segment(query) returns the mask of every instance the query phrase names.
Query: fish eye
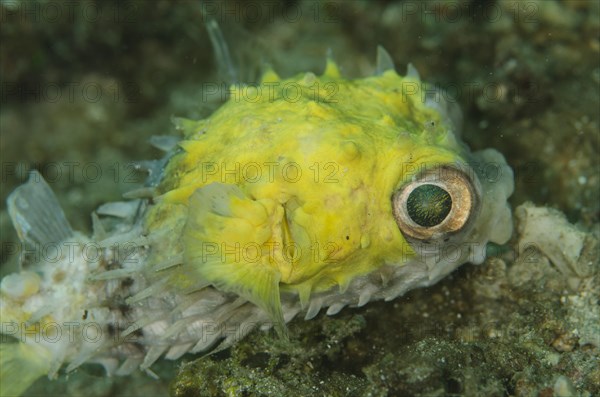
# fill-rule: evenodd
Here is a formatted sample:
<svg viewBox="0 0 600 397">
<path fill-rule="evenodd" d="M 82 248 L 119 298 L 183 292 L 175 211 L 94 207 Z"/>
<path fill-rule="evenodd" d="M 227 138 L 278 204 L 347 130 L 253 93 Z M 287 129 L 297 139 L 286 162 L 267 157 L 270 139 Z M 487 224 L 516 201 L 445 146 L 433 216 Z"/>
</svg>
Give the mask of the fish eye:
<svg viewBox="0 0 600 397">
<path fill-rule="evenodd" d="M 423 184 L 414 188 L 408 196 L 406 204 L 408 214 L 412 221 L 423 227 L 431 227 L 441 224 L 450 212 L 452 205 L 452 199 L 449 193 L 442 187 L 431 184 Z"/>
<path fill-rule="evenodd" d="M 462 171 L 450 166 L 442 166 L 427 170 L 399 189 L 392 197 L 393 215 L 402 233 L 411 240 L 436 240 L 465 230 L 478 211 L 479 205 L 479 189 L 478 182 Z"/>
</svg>

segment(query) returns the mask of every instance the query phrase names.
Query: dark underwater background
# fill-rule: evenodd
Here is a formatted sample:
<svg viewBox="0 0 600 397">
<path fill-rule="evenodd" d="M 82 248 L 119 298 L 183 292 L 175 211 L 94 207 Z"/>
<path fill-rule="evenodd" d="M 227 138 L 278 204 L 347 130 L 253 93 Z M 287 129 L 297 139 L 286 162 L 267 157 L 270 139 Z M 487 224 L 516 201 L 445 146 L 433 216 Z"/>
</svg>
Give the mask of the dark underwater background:
<svg viewBox="0 0 600 397">
<path fill-rule="evenodd" d="M 91 233 L 91 212 L 104 202 L 120 200 L 123 193 L 141 184 L 144 176 L 133 171 L 131 161 L 158 158 L 163 154 L 147 142 L 154 135 L 176 134 L 171 117 L 206 118 L 225 99 L 223 93 L 232 82 L 257 82 L 267 63 L 283 77 L 309 71 L 321 74 L 328 52 L 348 79 L 374 74 L 376 47 L 381 44 L 395 61 L 398 73 L 404 75 L 410 61 L 424 80 L 445 88 L 460 104 L 464 117 L 463 140 L 474 150 L 492 147 L 503 153 L 515 172 L 515 192 L 510 201 L 513 209 L 527 201 L 558 210 L 591 241 L 598 242 L 600 200 L 599 135 L 600 92 L 600 2 L 594 0 L 332 1 L 116 1 L 0 0 L 0 154 L 2 165 L 0 225 L 1 243 L 1 275 L 17 270 L 19 256 L 14 249 L 17 239 L 4 203 L 10 191 L 26 180 L 29 169 L 39 169 L 55 191 L 74 229 Z M 480 266 L 466 265 L 432 288 L 414 291 L 389 303 L 371 303 L 361 309 L 345 309 L 333 318 L 322 314 L 309 322 L 298 319 L 290 324 L 290 341 L 282 341 L 270 333 L 255 333 L 229 350 L 202 359 L 188 355 L 178 362 L 162 361 L 153 367 L 160 381 L 140 373 L 126 378 L 106 378 L 101 368 L 90 365 L 56 381 L 38 380 L 26 394 L 34 396 L 301 396 L 587 396 L 600 395 L 600 305 L 598 244 L 590 243 L 588 255 L 595 271 L 574 281 L 559 272 L 541 250 L 520 253 L 517 234 Z M 209 20 L 218 22 L 231 56 L 231 64 L 219 63 L 204 24 Z"/>
</svg>

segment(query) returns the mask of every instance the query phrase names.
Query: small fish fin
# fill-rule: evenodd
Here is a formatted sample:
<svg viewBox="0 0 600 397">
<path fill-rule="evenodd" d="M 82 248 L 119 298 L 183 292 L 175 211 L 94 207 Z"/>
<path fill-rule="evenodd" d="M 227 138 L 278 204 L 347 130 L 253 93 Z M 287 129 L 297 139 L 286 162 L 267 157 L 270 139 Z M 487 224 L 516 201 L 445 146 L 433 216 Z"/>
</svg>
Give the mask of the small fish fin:
<svg viewBox="0 0 600 397">
<path fill-rule="evenodd" d="M 276 83 L 280 81 L 280 76 L 269 66 L 263 74 L 262 73 L 261 80 L 261 84 L 271 84 Z"/>
<path fill-rule="evenodd" d="M 205 128 L 207 124 L 207 120 L 203 119 L 199 120 L 195 120 L 178 117 L 172 117 L 171 120 L 172 124 L 175 126 L 176 130 L 181 132 L 186 139 L 192 137 L 192 138 L 199 135 L 203 134 Z M 177 141 L 180 147 L 183 140 Z"/>
<path fill-rule="evenodd" d="M 0 396 L 20 396 L 40 377 L 47 374 L 50 369 L 50 364 L 51 360 L 49 351 L 37 345 L 28 345 L 24 343 L 0 343 Z"/>
<path fill-rule="evenodd" d="M 247 196 L 238 186 L 219 183 L 212 183 L 195 191 L 190 198 L 188 220 L 183 232 L 184 252 L 184 270 L 190 274 L 195 274 L 200 278 L 199 282 L 208 281 L 218 289 L 236 294 L 255 304 L 267 312 L 280 335 L 285 336 L 285 324 L 281 305 L 279 284 L 281 277 L 279 270 L 270 263 L 268 255 L 262 255 L 271 236 L 275 210 Z"/>
<path fill-rule="evenodd" d="M 407 77 L 416 81 L 420 82 L 421 80 L 420 74 L 417 69 L 416 69 L 412 63 L 408 63 L 407 67 L 407 71 L 406 76 Z"/>
<path fill-rule="evenodd" d="M 336 280 L 339 287 L 339 292 L 340 294 L 344 294 L 348 289 L 352 281 L 352 278 L 346 277 L 341 277 Z"/>
<path fill-rule="evenodd" d="M 375 75 L 381 75 L 385 72 L 389 70 L 395 70 L 394 61 L 390 55 L 380 44 L 377 48 L 376 64 L 376 68 Z"/>
<path fill-rule="evenodd" d="M 339 68 L 337 64 L 333 59 L 332 52 L 330 48 L 327 53 L 325 72 L 322 75 L 333 79 L 337 79 L 341 78 L 341 73 Z"/>
<path fill-rule="evenodd" d="M 118 201 L 105 203 L 99 206 L 96 210 L 97 215 L 109 216 L 124 219 L 132 218 L 138 213 L 140 204 L 139 200 L 133 200 L 129 201 Z"/>
<path fill-rule="evenodd" d="M 127 191 L 123 194 L 123 198 L 133 200 L 151 198 L 158 196 L 158 190 L 154 187 L 142 187 Z"/>
<path fill-rule="evenodd" d="M 241 271 L 234 269 L 237 273 L 228 279 L 224 280 L 221 284 L 217 283 L 216 288 L 233 292 L 255 304 L 265 311 L 273 322 L 274 327 L 279 335 L 285 338 L 287 334 L 280 297 L 280 292 L 279 283 L 281 276 L 279 272 L 267 266 L 261 265 Z"/>
<path fill-rule="evenodd" d="M 91 216 L 92 220 L 93 240 L 97 241 L 106 239 L 108 236 L 105 228 L 96 212 L 93 212 Z"/>
<path fill-rule="evenodd" d="M 207 14 L 206 17 L 206 27 L 215 55 L 216 60 L 219 68 L 219 72 L 223 74 L 224 78 L 231 83 L 240 83 L 239 74 L 232 60 L 227 43 L 217 22 L 213 17 Z"/>
<path fill-rule="evenodd" d="M 164 152 L 168 152 L 174 149 L 181 138 L 176 136 L 166 135 L 154 135 L 149 138 L 149 143 L 154 147 Z"/>
<path fill-rule="evenodd" d="M 296 287 L 298 294 L 302 310 L 305 310 L 308 306 L 309 303 L 312 290 L 312 286 L 310 284 L 304 283 L 306 284 L 301 284 Z"/>
<path fill-rule="evenodd" d="M 74 232 L 66 219 L 65 215 L 52 190 L 37 170 L 32 170 L 27 182 L 17 188 L 7 197 L 7 205 L 9 214 L 21 241 L 35 246 L 37 244 L 58 243 L 72 237 Z"/>
<path fill-rule="evenodd" d="M 427 84 L 423 89 L 425 92 L 424 101 L 424 105 L 439 112 L 444 122 L 448 124 L 452 129 L 456 137 L 459 138 L 462 131 L 463 118 L 461 109 L 458 101 L 454 99 L 446 92 L 441 88 L 435 85 Z"/>
</svg>

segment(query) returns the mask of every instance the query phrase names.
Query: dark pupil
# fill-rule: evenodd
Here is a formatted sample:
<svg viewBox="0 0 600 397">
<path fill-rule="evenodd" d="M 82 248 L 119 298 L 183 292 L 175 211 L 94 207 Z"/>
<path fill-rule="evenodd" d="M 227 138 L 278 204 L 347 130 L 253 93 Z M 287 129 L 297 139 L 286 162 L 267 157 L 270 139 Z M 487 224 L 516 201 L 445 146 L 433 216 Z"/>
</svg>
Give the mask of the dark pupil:
<svg viewBox="0 0 600 397">
<path fill-rule="evenodd" d="M 408 214 L 413 221 L 419 225 L 425 227 L 431 227 L 440 224 L 450 212 L 452 205 L 452 200 L 447 191 L 435 185 L 425 184 L 414 189 L 408 196 L 407 205 Z"/>
</svg>

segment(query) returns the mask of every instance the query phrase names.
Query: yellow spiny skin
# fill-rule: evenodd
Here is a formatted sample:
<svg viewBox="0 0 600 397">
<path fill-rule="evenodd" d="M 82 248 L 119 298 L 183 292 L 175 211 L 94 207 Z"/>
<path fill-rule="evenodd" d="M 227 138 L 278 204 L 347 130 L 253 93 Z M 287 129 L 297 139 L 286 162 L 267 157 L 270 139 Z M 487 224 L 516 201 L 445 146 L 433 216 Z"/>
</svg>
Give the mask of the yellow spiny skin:
<svg viewBox="0 0 600 397">
<path fill-rule="evenodd" d="M 260 86 L 232 88 L 231 99 L 208 118 L 200 121 L 184 121 L 182 150 L 169 161 L 159 188 L 160 195 L 146 218 L 147 230 L 172 229 L 176 243 L 183 247 L 184 265 L 171 271 L 173 287 L 186 289 L 211 284 L 217 288 L 240 295 L 266 310 L 277 323 L 283 324 L 280 292 L 297 293 L 302 303 L 306 303 L 312 293 L 338 286 L 342 291 L 355 277 L 369 273 L 384 264 L 400 265 L 415 255 L 393 219 L 391 198 L 394 192 L 424 168 L 445 164 L 464 164 L 463 150 L 439 112 L 423 105 L 424 86 L 418 81 L 389 70 L 380 75 L 357 80 L 347 80 L 341 77 L 334 63 L 329 62 L 325 73 L 318 77 L 310 73 L 281 81 L 272 71 L 265 74 Z"/>
</svg>

